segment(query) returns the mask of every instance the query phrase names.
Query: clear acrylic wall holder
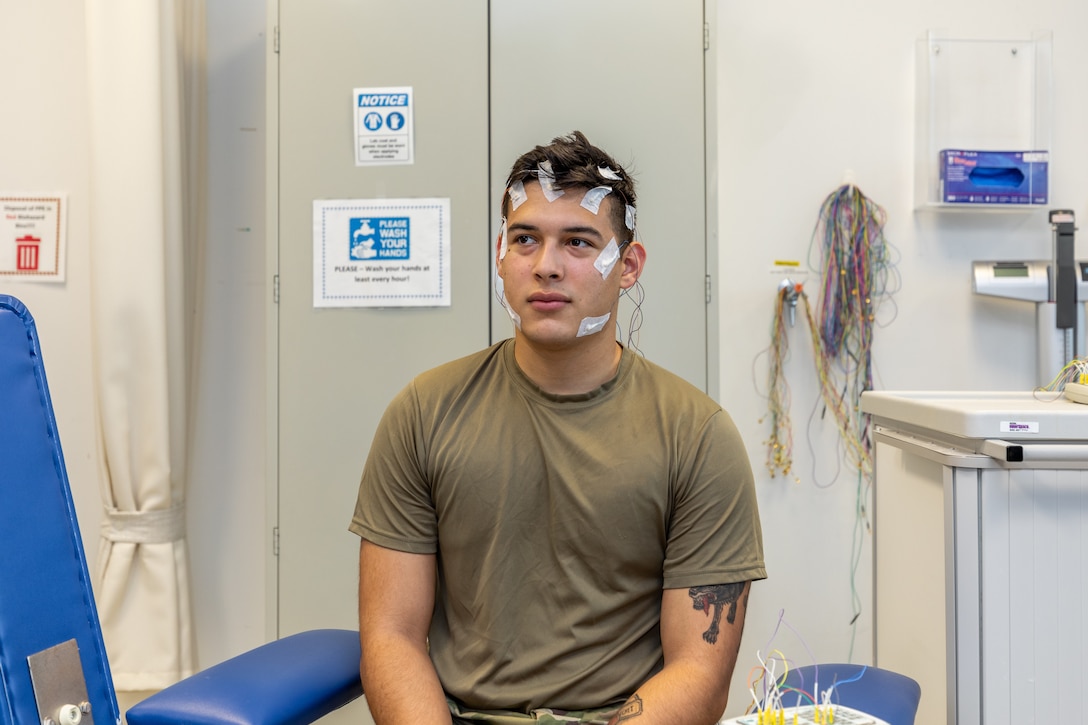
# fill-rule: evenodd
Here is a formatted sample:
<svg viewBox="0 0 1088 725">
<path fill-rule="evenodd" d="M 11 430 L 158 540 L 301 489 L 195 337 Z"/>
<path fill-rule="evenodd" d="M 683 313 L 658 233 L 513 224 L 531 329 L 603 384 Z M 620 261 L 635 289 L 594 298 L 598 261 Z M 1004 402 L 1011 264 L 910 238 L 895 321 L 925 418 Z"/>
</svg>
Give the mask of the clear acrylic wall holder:
<svg viewBox="0 0 1088 725">
<path fill-rule="evenodd" d="M 1046 151 L 1051 162 L 1052 88 L 1052 32 L 1039 31 L 1026 38 L 998 39 L 964 39 L 929 30 L 916 44 L 915 208 L 919 209 L 985 211 L 1022 211 L 1047 207 L 1048 203 L 974 204 L 945 202 L 942 198 L 940 179 L 940 152 L 945 149 L 984 151 Z M 1048 200 L 1054 198 L 1052 185 L 1047 191 Z"/>
</svg>

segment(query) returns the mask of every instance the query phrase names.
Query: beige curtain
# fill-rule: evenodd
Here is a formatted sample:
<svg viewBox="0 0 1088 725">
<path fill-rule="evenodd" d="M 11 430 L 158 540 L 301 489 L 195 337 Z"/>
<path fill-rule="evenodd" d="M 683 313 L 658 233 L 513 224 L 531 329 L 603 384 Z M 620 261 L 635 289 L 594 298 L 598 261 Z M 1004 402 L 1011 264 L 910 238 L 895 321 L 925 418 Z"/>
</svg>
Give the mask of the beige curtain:
<svg viewBox="0 0 1088 725">
<path fill-rule="evenodd" d="M 117 690 L 157 690 L 194 672 L 195 665 L 185 533 L 185 498 L 192 361 L 199 336 L 195 327 L 203 255 L 204 207 L 199 193 L 205 149 L 203 113 L 204 3 L 193 0 L 85 0 L 89 102 L 91 297 L 93 369 L 100 447 L 100 487 L 106 511 L 95 570 L 96 599 Z"/>
</svg>

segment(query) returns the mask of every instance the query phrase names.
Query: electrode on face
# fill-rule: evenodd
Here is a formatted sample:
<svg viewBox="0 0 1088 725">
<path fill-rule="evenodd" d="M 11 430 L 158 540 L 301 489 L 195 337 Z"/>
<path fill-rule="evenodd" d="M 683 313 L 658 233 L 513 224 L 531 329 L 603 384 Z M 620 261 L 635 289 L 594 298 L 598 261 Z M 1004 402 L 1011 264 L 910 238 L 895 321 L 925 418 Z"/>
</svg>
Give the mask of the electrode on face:
<svg viewBox="0 0 1088 725">
<path fill-rule="evenodd" d="M 507 311 L 515 326 L 520 331 L 522 327 L 522 321 L 520 316 L 512 308 L 504 293 L 502 294 L 503 306 Z"/>
<path fill-rule="evenodd" d="M 500 232 L 500 237 L 501 239 L 499 253 L 499 259 L 500 261 L 504 259 L 508 251 L 507 228 L 507 221 L 506 217 L 502 217 Z"/>
<path fill-rule="evenodd" d="M 524 187 L 524 182 L 521 180 L 515 180 L 510 185 L 507 191 L 510 202 L 511 210 L 517 210 L 527 199 L 527 194 Z"/>
<path fill-rule="evenodd" d="M 636 217 L 636 211 L 634 206 L 626 204 L 625 222 L 626 227 L 633 232 L 635 231 Z"/>
<path fill-rule="evenodd" d="M 597 333 L 603 330 L 610 317 L 611 312 L 599 317 L 586 317 L 581 322 L 577 333 L 577 337 L 583 337 Z"/>
<path fill-rule="evenodd" d="M 603 278 L 607 278 L 613 268 L 620 257 L 620 248 L 613 237 L 594 262 L 594 266 L 601 274 Z"/>
<path fill-rule="evenodd" d="M 495 293 L 501 304 L 507 312 L 517 329 L 521 330 L 521 317 L 512 308 L 505 294 L 504 281 L 496 269 L 494 279 Z"/>
<path fill-rule="evenodd" d="M 601 204 L 604 198 L 612 191 L 611 187 L 605 186 L 597 186 L 587 191 L 582 200 L 580 206 L 597 215 Z"/>
</svg>

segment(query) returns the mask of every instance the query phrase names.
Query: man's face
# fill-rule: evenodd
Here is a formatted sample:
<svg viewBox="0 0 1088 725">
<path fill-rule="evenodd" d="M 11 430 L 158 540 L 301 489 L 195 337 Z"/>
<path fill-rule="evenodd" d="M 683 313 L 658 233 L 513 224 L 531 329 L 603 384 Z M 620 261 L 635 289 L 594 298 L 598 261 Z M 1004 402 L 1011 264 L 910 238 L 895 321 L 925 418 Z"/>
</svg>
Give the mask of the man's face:
<svg viewBox="0 0 1088 725">
<path fill-rule="evenodd" d="M 507 222 L 507 252 L 497 260 L 498 272 L 503 281 L 507 303 L 520 320 L 520 332 L 531 342 L 555 349 L 574 346 L 582 340 L 614 339 L 614 318 L 620 291 L 634 285 L 642 266 L 624 260 L 632 249 L 626 247 L 611 266 L 605 264 L 613 253 L 609 243 L 621 244 L 626 234 L 620 237 L 612 227 L 609 205 L 615 201 L 606 195 L 596 214 L 581 205 L 586 190 L 572 187 L 554 201 L 547 201 L 538 181 L 524 183 L 527 199 L 515 210 L 511 205 Z M 583 321 L 596 319 L 606 315 L 613 316 L 593 334 L 578 336 Z"/>
</svg>

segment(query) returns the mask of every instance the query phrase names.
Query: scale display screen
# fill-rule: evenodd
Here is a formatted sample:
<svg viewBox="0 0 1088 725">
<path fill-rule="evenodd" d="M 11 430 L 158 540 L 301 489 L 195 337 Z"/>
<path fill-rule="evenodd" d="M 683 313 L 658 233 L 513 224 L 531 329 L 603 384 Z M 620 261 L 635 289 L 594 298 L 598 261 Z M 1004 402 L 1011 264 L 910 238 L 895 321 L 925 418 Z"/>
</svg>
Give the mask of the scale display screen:
<svg viewBox="0 0 1088 725">
<path fill-rule="evenodd" d="M 993 272 L 995 277 L 1016 277 L 1025 278 L 1029 276 L 1028 266 L 1025 264 L 999 264 L 993 265 Z"/>
</svg>

